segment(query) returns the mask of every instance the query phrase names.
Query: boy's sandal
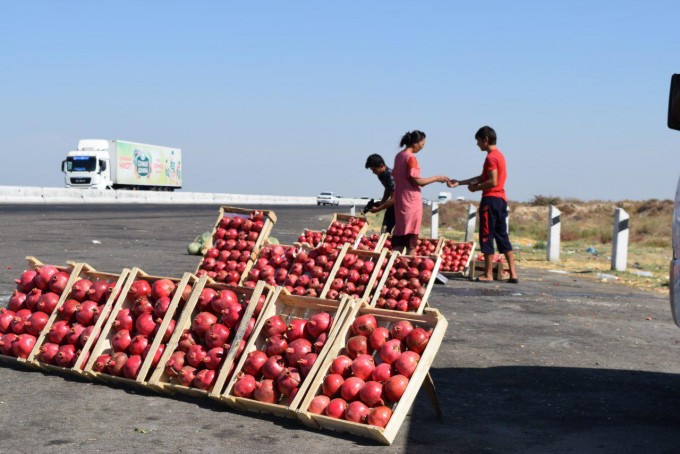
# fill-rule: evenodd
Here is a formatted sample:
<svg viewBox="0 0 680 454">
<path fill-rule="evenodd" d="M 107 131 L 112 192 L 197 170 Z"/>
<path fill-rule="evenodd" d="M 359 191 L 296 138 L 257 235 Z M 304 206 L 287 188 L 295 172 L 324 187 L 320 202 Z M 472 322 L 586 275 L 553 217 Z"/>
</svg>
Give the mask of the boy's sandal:
<svg viewBox="0 0 680 454">
<path fill-rule="evenodd" d="M 478 276 L 476 279 L 475 277 L 475 282 L 488 283 L 492 283 L 493 281 L 494 280 L 480 279 Z"/>
<path fill-rule="evenodd" d="M 508 283 L 514 284 L 518 284 L 519 281 L 518 278 L 510 278 L 508 281 Z"/>
</svg>

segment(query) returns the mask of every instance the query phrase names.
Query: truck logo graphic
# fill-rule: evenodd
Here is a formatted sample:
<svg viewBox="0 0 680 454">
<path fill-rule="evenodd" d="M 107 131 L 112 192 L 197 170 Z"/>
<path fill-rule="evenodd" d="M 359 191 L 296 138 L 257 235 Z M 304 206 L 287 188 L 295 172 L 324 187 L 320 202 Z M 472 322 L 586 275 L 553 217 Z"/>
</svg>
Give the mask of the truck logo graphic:
<svg viewBox="0 0 680 454">
<path fill-rule="evenodd" d="M 148 177 L 151 173 L 151 157 L 148 152 L 137 149 L 135 149 L 134 154 L 134 162 L 135 170 L 136 174 L 140 177 Z"/>
</svg>

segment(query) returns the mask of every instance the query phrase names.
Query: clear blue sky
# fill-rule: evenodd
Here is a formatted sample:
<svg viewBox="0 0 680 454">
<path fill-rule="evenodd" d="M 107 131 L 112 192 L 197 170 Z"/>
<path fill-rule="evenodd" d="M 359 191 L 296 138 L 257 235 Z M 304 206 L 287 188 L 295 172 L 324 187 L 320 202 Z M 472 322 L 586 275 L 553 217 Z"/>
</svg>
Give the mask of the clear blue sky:
<svg viewBox="0 0 680 454">
<path fill-rule="evenodd" d="M 530 1 L 455 1 L 229 2 L 127 1 L 105 2 L 1 1 L 0 141 L 0 185 L 63 186 L 60 162 L 80 138 L 121 139 L 183 148 L 185 191 L 309 195 L 330 189 L 347 196 L 379 196 L 381 191 L 378 181 L 364 166 L 366 156 L 377 151 L 392 163 L 402 133 L 418 128 L 428 133 L 428 146 L 418 155 L 424 175 L 443 174 L 462 179 L 479 173 L 484 158 L 472 138 L 477 128 L 487 123 L 495 128 L 510 171 L 506 189 L 512 200 L 527 200 L 536 194 L 596 199 L 672 198 L 680 169 L 680 134 L 665 128 L 670 74 L 680 71 L 680 1 L 583 1 L 562 2 Z M 423 192 L 433 198 L 443 186 L 433 184 Z M 470 195 L 465 188 L 454 190 L 454 195 Z"/>
</svg>

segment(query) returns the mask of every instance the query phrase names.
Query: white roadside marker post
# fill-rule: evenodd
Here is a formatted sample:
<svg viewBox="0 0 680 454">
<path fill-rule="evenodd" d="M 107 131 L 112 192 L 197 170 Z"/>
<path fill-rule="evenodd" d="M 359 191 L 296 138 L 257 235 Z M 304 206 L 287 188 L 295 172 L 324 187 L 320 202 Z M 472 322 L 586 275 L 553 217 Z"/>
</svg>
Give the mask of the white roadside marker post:
<svg viewBox="0 0 680 454">
<path fill-rule="evenodd" d="M 613 234 L 613 239 L 611 263 L 611 269 L 617 271 L 625 271 L 627 266 L 627 258 L 629 234 L 629 216 L 627 212 L 620 208 L 616 208 L 615 210 Z"/>
<path fill-rule="evenodd" d="M 431 205 L 431 239 L 438 239 L 439 219 L 439 212 L 438 203 L 434 202 Z"/>
<path fill-rule="evenodd" d="M 474 238 L 475 229 L 477 214 L 477 210 L 475 206 L 471 204 L 469 204 L 467 212 L 467 220 L 465 238 L 465 243 L 472 241 Z"/>
<path fill-rule="evenodd" d="M 558 262 L 560 254 L 560 241 L 561 225 L 560 210 L 552 204 L 549 208 L 548 225 L 547 254 L 547 261 L 552 262 Z"/>
</svg>

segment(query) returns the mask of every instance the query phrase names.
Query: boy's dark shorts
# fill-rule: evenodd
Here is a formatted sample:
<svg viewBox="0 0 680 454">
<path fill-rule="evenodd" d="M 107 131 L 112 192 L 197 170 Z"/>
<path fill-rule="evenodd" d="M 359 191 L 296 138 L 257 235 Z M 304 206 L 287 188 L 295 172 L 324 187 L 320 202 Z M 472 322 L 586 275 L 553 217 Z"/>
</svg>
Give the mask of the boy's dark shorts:
<svg viewBox="0 0 680 454">
<path fill-rule="evenodd" d="M 480 221 L 479 236 L 481 252 L 485 254 L 494 254 L 494 239 L 498 250 L 502 254 L 513 250 L 507 232 L 507 214 L 508 216 L 507 202 L 503 199 L 499 197 L 482 197 L 479 211 Z"/>
<path fill-rule="evenodd" d="M 418 234 L 408 234 L 400 236 L 392 236 L 392 250 L 401 252 L 403 248 L 411 249 L 415 249 L 417 245 L 418 238 Z"/>
</svg>

